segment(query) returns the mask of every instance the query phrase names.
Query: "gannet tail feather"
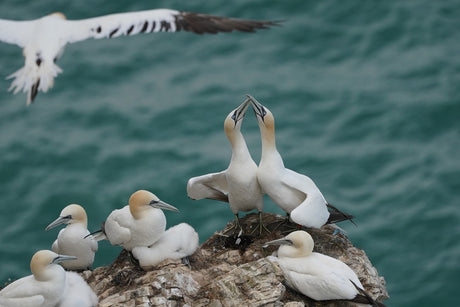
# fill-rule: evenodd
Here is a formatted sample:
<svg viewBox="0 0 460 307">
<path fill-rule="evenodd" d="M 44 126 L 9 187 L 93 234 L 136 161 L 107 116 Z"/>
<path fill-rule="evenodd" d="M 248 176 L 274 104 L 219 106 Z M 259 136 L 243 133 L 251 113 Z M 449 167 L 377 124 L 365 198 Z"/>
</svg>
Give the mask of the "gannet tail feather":
<svg viewBox="0 0 460 307">
<path fill-rule="evenodd" d="M 348 220 L 354 224 L 356 226 L 357 226 L 355 222 L 353 220 L 354 216 L 350 214 L 341 211 L 335 207 L 328 203 L 326 204 L 329 210 L 329 217 L 326 224 L 330 224 Z"/>
<path fill-rule="evenodd" d="M 382 303 L 375 301 L 366 291 L 359 287 L 351 280 L 349 281 L 353 284 L 360 294 L 357 295 L 352 301 L 356 303 L 369 304 L 373 306 L 374 307 L 386 307 L 386 305 Z"/>
</svg>

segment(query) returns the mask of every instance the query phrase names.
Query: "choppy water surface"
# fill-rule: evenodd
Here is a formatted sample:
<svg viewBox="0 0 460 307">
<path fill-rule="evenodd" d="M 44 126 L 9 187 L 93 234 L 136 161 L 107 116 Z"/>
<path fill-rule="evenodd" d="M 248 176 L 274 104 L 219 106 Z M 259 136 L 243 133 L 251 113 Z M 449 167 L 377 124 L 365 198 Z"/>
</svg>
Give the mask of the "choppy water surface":
<svg viewBox="0 0 460 307">
<path fill-rule="evenodd" d="M 181 1 L 132 1 L 105 2 L 40 0 L 32 2 L 0 3 L 0 18 L 31 19 L 56 11 L 62 11 L 72 20 L 111 13 L 164 7 L 245 18 L 286 20 L 282 27 L 251 34 L 223 34 L 215 36 L 199 36 L 187 33 L 144 35 L 107 40 L 92 40 L 68 46 L 58 65 L 64 70 L 49 93 L 38 95 L 35 105 L 25 108 L 25 96 L 8 93 L 9 82 L 0 78 L 0 282 L 29 274 L 29 258 L 38 249 L 49 248 L 59 230 L 44 231 L 45 226 L 56 218 L 62 208 L 70 203 L 79 203 L 87 209 L 90 230 L 96 230 L 111 210 L 125 205 L 131 193 L 140 188 L 152 190 L 162 199 L 180 208 L 182 213 L 166 212 L 169 226 L 184 221 L 194 225 L 203 241 L 233 217 L 228 205 L 210 200 L 194 201 L 187 198 L 185 188 L 190 177 L 226 169 L 230 158 L 230 147 L 223 131 L 223 121 L 228 112 L 241 103 L 248 92 L 272 110 L 276 117 L 278 146 L 287 167 L 310 176 L 318 185 L 329 202 L 357 216 L 358 227 L 341 223 L 354 245 L 364 249 L 387 283 L 391 306 L 453 306 L 458 302 L 454 295 L 460 283 L 459 209 L 460 165 L 458 158 L 460 145 L 460 60 L 459 55 L 460 3 L 453 1 L 284 1 L 273 3 L 262 1 L 222 1 L 185 3 Z M 0 44 L 0 74 L 5 77 L 23 65 L 20 48 Z M 242 130 L 255 160 L 260 156 L 259 132 L 254 116 L 248 112 Z M 100 244 L 95 266 L 109 264 L 121 250 L 105 242 Z M 267 199 L 266 211 L 282 212 Z"/>
</svg>

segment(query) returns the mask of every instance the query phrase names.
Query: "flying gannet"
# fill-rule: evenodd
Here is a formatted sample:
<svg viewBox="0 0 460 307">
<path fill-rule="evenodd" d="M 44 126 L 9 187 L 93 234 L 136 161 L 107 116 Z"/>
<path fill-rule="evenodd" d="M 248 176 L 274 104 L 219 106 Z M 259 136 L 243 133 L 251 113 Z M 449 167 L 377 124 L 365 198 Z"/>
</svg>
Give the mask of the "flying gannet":
<svg viewBox="0 0 460 307">
<path fill-rule="evenodd" d="M 79 20 L 69 20 L 61 13 L 54 13 L 34 20 L 18 21 L 0 19 L 0 40 L 6 43 L 15 44 L 22 48 L 25 59 L 24 67 L 7 77 L 15 79 L 8 90 L 13 90 L 15 95 L 20 91 L 27 92 L 27 106 L 33 101 L 39 91 L 45 92 L 54 85 L 54 78 L 63 71 L 55 63 L 63 53 L 66 44 L 82 41 L 91 38 L 97 39 L 104 38 L 113 38 L 125 35 L 133 35 L 141 33 L 160 32 L 171 32 L 186 31 L 199 34 L 237 31 L 246 32 L 253 32 L 257 29 L 264 29 L 278 24 L 278 22 L 237 19 L 190 12 L 185 12 L 168 9 L 155 9 L 142 11 L 114 14 Z"/>
<path fill-rule="evenodd" d="M 60 231 L 57 238 L 52 245 L 52 250 L 57 253 L 69 255 L 77 257 L 77 260 L 67 261 L 62 264 L 66 269 L 75 270 L 82 270 L 91 268 L 94 260 L 95 254 L 98 248 L 98 243 L 92 236 L 88 236 L 89 232 L 87 228 L 87 215 L 83 207 L 76 204 L 72 204 L 65 207 L 61 212 L 59 217 L 45 228 L 46 231 L 62 224 L 68 224 L 65 228 Z"/>
<path fill-rule="evenodd" d="M 94 239 L 99 240 L 108 239 L 112 245 L 119 245 L 130 252 L 134 247 L 145 246 L 150 246 L 158 240 L 164 232 L 166 227 L 166 219 L 164 214 L 161 209 L 169 210 L 179 212 L 178 209 L 160 200 L 157 196 L 150 192 L 145 190 L 138 190 L 129 197 L 129 205 L 117 210 L 112 211 L 106 220 L 103 224 L 102 229 L 93 233 L 101 232 Z"/>
<path fill-rule="evenodd" d="M 132 251 L 133 256 L 138 260 L 141 267 L 145 269 L 152 267 L 167 259 L 182 259 L 191 255 L 195 252 L 199 245 L 199 238 L 197 233 L 193 227 L 186 223 L 181 223 L 166 230 L 162 235 L 159 240 L 149 247 L 135 247 Z"/>
<path fill-rule="evenodd" d="M 257 165 L 253 160 L 248 149 L 243 136 L 240 130 L 246 112 L 250 103 L 250 99 L 246 99 L 239 107 L 229 113 L 224 122 L 224 129 L 227 137 L 231 145 L 232 153 L 230 164 L 226 170 L 216 173 L 207 174 L 189 179 L 187 186 L 187 190 L 188 196 L 192 199 L 201 199 L 205 198 L 228 202 L 232 211 L 235 216 L 235 225 L 242 229 L 239 223 L 238 212 L 242 211 L 246 212 L 254 209 L 258 210 L 260 218 L 260 223 L 259 228 L 261 233 L 263 226 L 262 220 L 263 200 L 263 194 L 261 189 L 257 180 Z"/>
<path fill-rule="evenodd" d="M 319 228 L 325 224 L 339 222 L 345 220 L 351 220 L 353 216 L 342 212 L 328 203 L 312 179 L 306 176 L 285 168 L 282 158 L 277 150 L 275 140 L 275 120 L 273 115 L 270 110 L 248 95 L 257 118 L 262 140 L 262 151 L 257 173 L 257 179 L 264 192 L 281 208 L 286 212 L 295 223 L 308 227 Z"/>
<path fill-rule="evenodd" d="M 317 301 L 336 300 L 347 300 L 374 306 L 384 306 L 383 304 L 375 302 L 365 291 L 362 285 L 354 271 L 344 263 L 332 257 L 319 253 L 313 252 L 314 242 L 310 234 L 304 231 L 295 231 L 281 239 L 268 242 L 265 245 L 280 245 L 278 252 L 278 257 L 269 256 L 270 260 L 278 263 L 289 287 Z"/>
<path fill-rule="evenodd" d="M 60 255 L 48 250 L 40 250 L 33 255 L 30 264 L 32 275 L 24 277 L 15 281 L 0 291 L 0 306 L 19 307 L 52 307 L 57 306 L 63 297 L 64 290 L 66 285 L 66 273 L 62 267 L 57 263 L 64 261 L 76 259 L 72 256 Z"/>
</svg>

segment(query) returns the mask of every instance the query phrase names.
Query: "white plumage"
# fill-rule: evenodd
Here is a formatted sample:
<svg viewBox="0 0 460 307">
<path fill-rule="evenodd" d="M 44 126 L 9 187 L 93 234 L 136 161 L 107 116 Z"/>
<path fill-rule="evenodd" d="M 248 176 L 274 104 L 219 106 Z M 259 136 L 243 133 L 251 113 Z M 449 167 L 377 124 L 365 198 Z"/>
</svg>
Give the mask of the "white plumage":
<svg viewBox="0 0 460 307">
<path fill-rule="evenodd" d="M 66 272 L 66 285 L 64 290 L 63 297 L 59 304 L 59 307 L 95 307 L 98 303 L 98 299 L 96 295 L 86 282 L 81 276 L 74 272 Z"/>
<path fill-rule="evenodd" d="M 149 247 L 135 247 L 132 251 L 134 256 L 139 262 L 140 266 L 145 269 L 152 267 L 167 259 L 181 259 L 191 255 L 195 252 L 199 245 L 199 238 L 197 233 L 193 227 L 186 223 L 181 223 L 166 230 L 162 235 L 159 240 Z"/>
<path fill-rule="evenodd" d="M 34 20 L 18 21 L 0 19 L 0 40 L 6 43 L 15 44 L 22 48 L 25 59 L 25 66 L 7 78 L 14 78 L 10 88 L 15 94 L 20 91 L 27 92 L 27 106 L 32 102 L 39 91 L 47 92 L 54 84 L 54 78 L 63 71 L 55 63 L 62 54 L 66 45 L 91 38 L 97 39 L 118 37 L 122 35 L 134 35 L 140 33 L 189 31 L 199 34 L 237 31 L 252 32 L 256 29 L 263 29 L 277 24 L 273 22 L 237 19 L 166 9 L 150 10 L 109 15 L 80 20 L 67 20 L 62 13 L 54 13 Z"/>
<path fill-rule="evenodd" d="M 270 257 L 270 260 L 278 263 L 282 271 L 288 285 L 295 290 L 317 301 L 332 300 L 350 300 L 362 303 L 378 305 L 370 296 L 366 294 L 362 285 L 354 271 L 344 263 L 334 258 L 319 253 L 313 252 L 314 243 L 312 237 L 306 231 L 296 231 L 283 238 L 265 243 L 268 245 L 280 245 L 278 252 L 278 258 Z"/>
<path fill-rule="evenodd" d="M 91 268 L 94 261 L 95 253 L 98 248 L 98 243 L 92 236 L 88 236 L 89 232 L 87 228 L 87 214 L 83 207 L 76 204 L 72 204 L 67 206 L 61 211 L 60 215 L 57 219 L 47 226 L 45 230 L 48 230 L 62 224 L 68 224 L 65 228 L 60 231 L 57 238 L 52 245 L 52 250 L 59 254 L 71 255 L 78 258 L 75 260 L 67 261 L 62 264 L 66 269 L 75 270 L 82 270 Z"/>
<path fill-rule="evenodd" d="M 276 147 L 275 134 L 275 120 L 273 115 L 270 110 L 261 104 L 249 95 L 252 106 L 257 118 L 261 134 L 262 144 L 262 149 L 261 158 L 257 172 L 257 178 L 264 192 L 281 208 L 290 215 L 290 218 L 296 223 L 308 227 L 318 228 L 327 223 L 332 223 L 352 218 L 352 216 L 342 212 L 328 204 L 321 192 L 313 181 L 308 177 L 285 168 L 283 160 Z M 333 211 L 328 211 L 329 206 Z"/>
<path fill-rule="evenodd" d="M 16 306 L 27 307 L 55 307 L 62 300 L 64 291 L 66 284 L 66 274 L 64 270 L 58 263 L 63 261 L 75 259 L 75 257 L 60 255 L 48 250 L 42 250 L 35 253 L 31 260 L 30 265 L 32 275 L 27 276 L 17 280 L 0 291 L 0 306 L 7 306 L 12 307 Z"/>
<path fill-rule="evenodd" d="M 189 179 L 187 186 L 187 192 L 189 197 L 193 199 L 199 199 L 208 198 L 228 202 L 232 211 L 235 215 L 237 225 L 239 225 L 238 218 L 238 212 L 241 211 L 245 212 L 256 209 L 261 214 L 263 207 L 263 194 L 261 189 L 257 180 L 257 166 L 250 154 L 243 136 L 240 130 L 246 112 L 251 101 L 247 99 L 237 108 L 229 113 L 224 122 L 224 130 L 231 145 L 232 153 L 230 164 L 226 170 L 216 173 L 207 174 Z"/>
<path fill-rule="evenodd" d="M 155 195 L 149 191 L 139 190 L 132 194 L 129 200 L 129 205 L 117 210 L 112 211 L 103 225 L 102 234 L 95 236 L 96 240 L 108 239 L 112 245 L 119 245 L 130 252 L 134 247 L 143 246 L 150 246 L 159 239 L 164 232 L 166 227 L 166 219 L 164 214 L 161 209 L 171 210 L 178 212 L 178 209 L 162 201 Z"/>
</svg>

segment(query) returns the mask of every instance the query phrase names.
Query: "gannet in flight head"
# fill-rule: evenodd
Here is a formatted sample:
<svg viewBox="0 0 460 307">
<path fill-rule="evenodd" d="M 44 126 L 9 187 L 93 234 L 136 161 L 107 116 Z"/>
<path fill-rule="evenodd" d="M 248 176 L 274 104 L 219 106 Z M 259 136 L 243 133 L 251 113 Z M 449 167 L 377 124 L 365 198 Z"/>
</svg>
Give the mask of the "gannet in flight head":
<svg viewBox="0 0 460 307">
<path fill-rule="evenodd" d="M 257 172 L 257 178 L 264 192 L 280 207 L 289 214 L 291 219 L 296 223 L 308 227 L 319 228 L 327 223 L 333 223 L 353 218 L 353 216 L 342 212 L 330 205 L 329 205 L 316 185 L 309 177 L 295 172 L 285 167 L 281 156 L 277 150 L 275 140 L 275 120 L 273 115 L 270 110 L 248 95 L 251 101 L 252 107 L 256 115 L 261 134 L 262 144 L 262 149 L 261 158 Z"/>
<path fill-rule="evenodd" d="M 385 306 L 376 302 L 365 292 L 362 285 L 354 271 L 344 263 L 332 257 L 318 253 L 313 252 L 314 242 L 310 234 L 304 231 L 294 231 L 284 238 L 272 241 L 266 243 L 266 245 L 280 245 L 278 252 L 278 258 L 270 257 L 269 259 L 278 263 L 281 269 L 289 287 L 317 301 L 332 300 L 350 300 L 358 303 L 369 304 L 376 306 Z"/>
<path fill-rule="evenodd" d="M 159 240 L 149 247 L 135 247 L 132 251 L 133 256 L 138 260 L 141 267 L 145 269 L 152 267 L 167 259 L 182 259 L 193 254 L 199 246 L 199 239 L 198 235 L 193 227 L 186 223 L 181 223 L 166 230 L 162 235 Z"/>
<path fill-rule="evenodd" d="M 239 224 L 238 215 L 239 211 L 249 211 L 254 209 L 258 210 L 260 217 L 260 231 L 262 231 L 262 226 L 263 194 L 257 180 L 257 166 L 253 160 L 248 149 L 243 136 L 240 130 L 244 116 L 250 104 L 250 100 L 246 99 L 239 107 L 229 113 L 224 122 L 224 129 L 227 137 L 231 145 L 232 153 L 230 164 L 226 170 L 216 173 L 207 174 L 189 179 L 187 186 L 187 190 L 188 196 L 192 199 L 201 199 L 205 198 L 228 202 L 233 213 L 234 213 L 236 225 L 241 228 Z"/>
<path fill-rule="evenodd" d="M 59 217 L 45 228 L 46 231 L 62 224 L 68 224 L 65 228 L 60 231 L 57 238 L 52 245 L 52 249 L 55 253 L 76 256 L 77 260 L 67 261 L 62 264 L 66 269 L 75 270 L 82 270 L 91 268 L 94 260 L 95 254 L 98 248 L 98 243 L 92 236 L 88 236 L 89 232 L 87 228 L 87 215 L 83 207 L 76 204 L 72 204 L 65 207 L 61 212 Z"/>
<path fill-rule="evenodd" d="M 59 255 L 49 250 L 40 250 L 34 254 L 30 263 L 30 267 L 33 275 L 26 276 L 10 284 L 0 291 L 0 306 L 8 306 L 12 307 L 16 306 L 27 307 L 46 306 L 53 307 L 58 305 L 62 298 L 65 287 L 66 275 L 65 271 L 58 263 L 63 261 L 76 259 L 72 256 Z"/>
<path fill-rule="evenodd" d="M 112 245 L 119 245 L 130 252 L 134 247 L 143 246 L 149 246 L 156 242 L 165 231 L 166 223 L 166 219 L 164 214 L 161 209 L 170 210 L 179 212 L 178 209 L 160 200 L 157 196 L 150 192 L 145 190 L 139 190 L 132 194 L 129 200 L 129 205 L 117 210 L 112 211 L 103 225 L 103 229 L 96 232 L 103 232 L 95 237 L 96 240 L 108 239 Z"/>
<path fill-rule="evenodd" d="M 35 20 L 25 21 L 17 21 L 0 19 L 0 40 L 6 43 L 15 44 L 22 48 L 25 59 L 25 66 L 7 78 L 14 78 L 10 88 L 15 94 L 20 91 L 27 92 L 27 106 L 32 102 L 39 91 L 47 92 L 54 84 L 54 78 L 63 71 L 55 63 L 62 54 L 66 45 L 91 38 L 97 39 L 118 37 L 122 35 L 133 35 L 141 33 L 160 32 L 173 32 L 184 31 L 193 32 L 198 34 L 239 31 L 244 32 L 253 32 L 257 29 L 264 29 L 279 24 L 275 22 L 238 19 L 165 9 L 156 9 L 143 11 L 114 14 L 80 20 L 67 20 L 62 13 L 54 13 Z"/>
</svg>

